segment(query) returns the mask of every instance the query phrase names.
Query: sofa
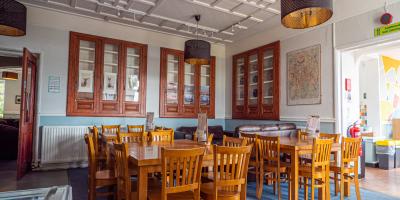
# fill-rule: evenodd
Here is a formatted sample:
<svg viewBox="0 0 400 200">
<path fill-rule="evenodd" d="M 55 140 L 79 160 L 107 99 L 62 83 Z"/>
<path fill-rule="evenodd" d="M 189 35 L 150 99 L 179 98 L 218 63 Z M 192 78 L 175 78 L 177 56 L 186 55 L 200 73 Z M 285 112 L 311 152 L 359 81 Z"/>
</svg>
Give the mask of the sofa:
<svg viewBox="0 0 400 200">
<path fill-rule="evenodd" d="M 216 125 L 218 126 L 208 126 L 208 132 L 213 134 L 213 143 L 216 144 L 222 144 L 223 135 L 228 135 L 232 133 L 225 131 L 224 131 L 222 126 L 220 125 Z M 180 127 L 176 129 L 175 134 L 175 139 L 187 139 L 191 140 L 193 139 L 193 135 L 195 132 L 197 128 L 198 127 Z"/>
<path fill-rule="evenodd" d="M 295 124 L 293 123 L 283 123 L 279 124 L 274 124 L 254 125 L 242 125 L 235 128 L 235 134 L 240 137 L 240 133 L 252 134 L 256 134 L 266 136 L 279 136 L 283 137 L 286 136 L 295 137 L 297 132 L 297 128 Z"/>
<path fill-rule="evenodd" d="M 19 120 L 11 119 L 0 119 L 0 138 L 1 136 L 0 143 L 0 160 L 14 160 L 17 158 L 18 148 L 18 144 L 19 124 Z"/>
</svg>

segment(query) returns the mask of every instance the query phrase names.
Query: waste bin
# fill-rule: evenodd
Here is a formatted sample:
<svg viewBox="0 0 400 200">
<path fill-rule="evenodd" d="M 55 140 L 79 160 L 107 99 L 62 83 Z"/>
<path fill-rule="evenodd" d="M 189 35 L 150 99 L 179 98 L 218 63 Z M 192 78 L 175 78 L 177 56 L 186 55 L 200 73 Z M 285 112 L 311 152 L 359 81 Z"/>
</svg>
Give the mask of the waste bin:
<svg viewBox="0 0 400 200">
<path fill-rule="evenodd" d="M 395 159 L 396 149 L 396 145 L 395 141 L 391 140 L 384 140 L 376 142 L 376 152 L 379 163 L 379 168 L 387 170 L 392 169 L 395 167 Z"/>
<path fill-rule="evenodd" d="M 400 168 L 400 140 L 396 140 L 395 155 L 395 168 Z"/>
</svg>

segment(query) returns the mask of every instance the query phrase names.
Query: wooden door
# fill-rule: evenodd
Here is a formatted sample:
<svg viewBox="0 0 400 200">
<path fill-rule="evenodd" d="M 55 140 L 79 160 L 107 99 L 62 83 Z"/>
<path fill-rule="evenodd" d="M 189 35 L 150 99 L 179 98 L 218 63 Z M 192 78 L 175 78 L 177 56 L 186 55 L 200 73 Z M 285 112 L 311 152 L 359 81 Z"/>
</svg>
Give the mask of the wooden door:
<svg viewBox="0 0 400 200">
<path fill-rule="evenodd" d="M 232 89 L 232 94 L 233 98 L 232 105 L 232 117 L 237 119 L 239 118 L 243 118 L 245 113 L 245 103 L 246 97 L 245 99 L 246 92 L 245 88 L 246 82 L 246 75 L 245 71 L 247 71 L 246 68 L 246 58 L 244 54 L 236 56 L 233 57 L 233 68 Z"/>
<path fill-rule="evenodd" d="M 198 93 L 196 99 L 200 100 L 199 101 L 199 112 L 203 113 L 207 113 L 208 118 L 215 118 L 215 97 L 215 66 L 216 58 L 212 55 L 211 60 L 209 65 L 202 65 L 198 66 L 198 81 L 199 88 L 197 91 Z"/>
<path fill-rule="evenodd" d="M 259 54 L 257 50 L 251 52 L 249 52 L 248 57 L 247 78 L 247 85 L 244 86 L 247 87 L 247 109 L 246 113 L 248 118 L 255 119 L 259 118 L 260 114 L 259 109 L 260 101 L 259 103 L 260 97 L 260 83 L 259 85 L 260 79 L 259 75 L 260 69 L 260 61 Z"/>
<path fill-rule="evenodd" d="M 20 120 L 19 137 L 18 147 L 17 170 L 17 179 L 22 178 L 30 168 L 32 159 L 32 153 L 33 135 L 35 119 L 35 108 L 36 86 L 36 80 L 37 58 L 24 47 L 23 56 L 22 73 L 21 96 Z"/>
</svg>

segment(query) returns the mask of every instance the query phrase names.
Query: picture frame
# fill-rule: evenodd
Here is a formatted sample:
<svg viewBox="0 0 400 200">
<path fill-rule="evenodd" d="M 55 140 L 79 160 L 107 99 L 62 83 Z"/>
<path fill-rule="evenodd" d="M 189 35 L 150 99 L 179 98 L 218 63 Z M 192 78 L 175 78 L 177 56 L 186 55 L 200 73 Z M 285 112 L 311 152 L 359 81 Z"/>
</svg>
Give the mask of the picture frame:
<svg viewBox="0 0 400 200">
<path fill-rule="evenodd" d="M 15 98 L 15 104 L 21 104 L 21 95 L 16 95 Z"/>
<path fill-rule="evenodd" d="M 104 78 L 103 82 L 104 92 L 108 93 L 109 94 L 116 94 L 117 92 L 117 75 L 118 74 L 114 73 L 105 72 L 104 74 Z"/>
<path fill-rule="evenodd" d="M 93 91 L 93 84 L 94 82 L 93 71 L 87 70 L 79 70 L 79 83 L 78 92 L 92 93 Z"/>
</svg>

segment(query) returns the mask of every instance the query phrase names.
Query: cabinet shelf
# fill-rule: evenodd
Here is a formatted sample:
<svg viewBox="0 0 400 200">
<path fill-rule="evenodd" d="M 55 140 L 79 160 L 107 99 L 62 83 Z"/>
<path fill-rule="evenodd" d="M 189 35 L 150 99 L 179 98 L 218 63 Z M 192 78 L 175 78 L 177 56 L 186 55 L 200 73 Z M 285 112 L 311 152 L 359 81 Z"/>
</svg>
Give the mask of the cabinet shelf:
<svg viewBox="0 0 400 200">
<path fill-rule="evenodd" d="M 140 56 L 141 55 L 133 54 L 127 54 L 128 57 L 134 57 L 139 58 Z"/>
<path fill-rule="evenodd" d="M 264 68 L 264 71 L 273 70 L 273 68 L 271 67 L 269 68 Z"/>
<path fill-rule="evenodd" d="M 105 50 L 104 52 L 110 54 L 117 54 L 120 52 L 116 51 Z"/>
<path fill-rule="evenodd" d="M 93 64 L 91 63 L 95 63 L 95 61 L 93 60 L 87 60 L 79 59 L 79 62 L 89 63 Z"/>
<path fill-rule="evenodd" d="M 270 56 L 266 56 L 262 57 L 265 59 L 263 60 L 268 59 L 274 58 L 273 57 L 273 55 L 268 55 Z"/>
<path fill-rule="evenodd" d="M 118 64 L 116 63 L 104 63 L 104 65 L 111 66 L 118 66 Z"/>
<path fill-rule="evenodd" d="M 273 80 L 267 80 L 269 81 L 265 81 L 262 83 L 273 83 Z"/>
<path fill-rule="evenodd" d="M 85 47 L 80 46 L 79 49 L 81 50 L 94 51 L 95 51 L 95 48 Z"/>
</svg>

